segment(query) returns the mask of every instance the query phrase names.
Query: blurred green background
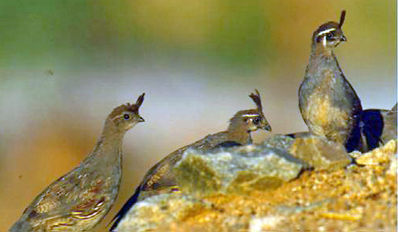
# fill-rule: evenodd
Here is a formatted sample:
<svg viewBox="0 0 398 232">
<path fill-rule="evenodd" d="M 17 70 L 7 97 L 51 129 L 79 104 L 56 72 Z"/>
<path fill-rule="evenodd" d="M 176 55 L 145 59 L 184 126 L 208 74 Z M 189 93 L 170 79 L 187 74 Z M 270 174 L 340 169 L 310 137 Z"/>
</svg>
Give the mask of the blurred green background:
<svg viewBox="0 0 398 232">
<path fill-rule="evenodd" d="M 0 145 L 0 231 L 6 231 L 19 217 L 24 209 L 43 188 L 78 164 L 92 149 L 101 131 L 103 121 L 111 110 L 120 104 L 135 100 L 143 91 L 147 94 L 141 112 L 146 122 L 138 125 L 127 134 L 124 141 L 124 177 L 117 203 L 100 227 L 100 232 L 131 194 L 147 170 L 163 157 L 178 148 L 213 133 L 226 129 L 228 120 L 238 110 L 255 108 L 248 95 L 256 87 L 262 95 L 265 114 L 272 125 L 274 133 L 286 133 L 307 130 L 298 109 L 297 92 L 308 60 L 312 33 L 323 22 L 339 19 L 341 10 L 347 9 L 347 16 L 343 29 L 349 41 L 336 49 L 336 54 L 347 77 L 361 98 L 364 108 L 390 108 L 396 103 L 396 1 L 347 0 L 274 0 L 260 1 L 204 0 L 194 1 L 174 0 L 92 0 L 84 1 L 68 0 L 2 1 L 0 6 Z M 253 137 L 258 142 L 270 133 L 260 132 Z"/>
</svg>

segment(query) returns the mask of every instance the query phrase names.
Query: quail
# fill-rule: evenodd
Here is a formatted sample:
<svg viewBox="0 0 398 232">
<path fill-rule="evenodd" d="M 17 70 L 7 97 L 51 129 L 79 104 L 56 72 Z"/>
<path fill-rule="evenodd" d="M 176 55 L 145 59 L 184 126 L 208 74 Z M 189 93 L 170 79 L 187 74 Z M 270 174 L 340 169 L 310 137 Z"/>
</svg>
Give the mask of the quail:
<svg viewBox="0 0 398 232">
<path fill-rule="evenodd" d="M 364 151 L 368 151 L 378 147 L 382 144 L 386 144 L 389 140 L 397 138 L 397 104 L 390 110 L 380 109 L 367 109 L 362 112 L 360 127 L 363 144 L 362 145 Z"/>
<path fill-rule="evenodd" d="M 320 136 L 325 137 L 330 140 L 345 145 L 348 152 L 358 149 L 360 145 L 360 136 L 359 123 L 362 110 L 361 102 L 355 91 L 344 75 L 335 55 L 333 50 L 342 42 L 347 41 L 342 29 L 345 17 L 345 11 L 342 11 L 339 23 L 331 21 L 321 25 L 313 34 L 312 39 L 311 54 L 309 59 L 309 63 L 306 69 L 304 79 L 299 88 L 299 106 L 301 114 L 311 133 Z"/>
<path fill-rule="evenodd" d="M 113 220 L 113 224 L 110 229 L 111 232 L 116 228 L 118 224 L 128 211 L 136 202 L 144 199 L 150 196 L 157 195 L 163 193 L 178 192 L 179 188 L 174 175 L 173 176 L 172 167 L 181 159 L 183 152 L 189 148 L 205 151 L 217 147 L 227 147 L 243 145 L 252 143 L 251 132 L 260 129 L 271 131 L 271 127 L 263 113 L 261 98 L 259 93 L 257 90 L 248 96 L 255 102 L 257 109 L 243 110 L 236 113 L 230 120 L 228 129 L 225 131 L 209 135 L 202 139 L 181 148 L 168 155 L 149 170 L 143 179 L 141 183 L 136 189 L 134 194 L 124 205 Z"/>
<path fill-rule="evenodd" d="M 11 232 L 32 231 L 86 231 L 91 229 L 97 225 L 105 216 L 113 205 L 118 193 L 121 180 L 122 158 L 122 146 L 123 138 L 126 132 L 137 124 L 145 120 L 139 115 L 139 109 L 144 99 L 144 93 L 137 100 L 135 104 L 131 104 L 127 103 L 116 108 L 109 114 L 104 124 L 102 133 L 93 150 L 78 166 L 55 181 L 42 191 L 25 210 L 20 218 L 10 229 Z"/>
</svg>

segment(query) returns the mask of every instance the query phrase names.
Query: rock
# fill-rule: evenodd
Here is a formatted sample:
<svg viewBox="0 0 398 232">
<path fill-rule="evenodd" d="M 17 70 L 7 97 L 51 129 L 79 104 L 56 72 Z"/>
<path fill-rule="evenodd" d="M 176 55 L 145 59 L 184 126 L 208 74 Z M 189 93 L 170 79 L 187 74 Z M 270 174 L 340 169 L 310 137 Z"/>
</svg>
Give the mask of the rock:
<svg viewBox="0 0 398 232">
<path fill-rule="evenodd" d="M 397 177 L 397 160 L 398 158 L 396 153 L 391 159 L 391 162 L 389 167 L 386 173 L 386 175 L 392 176 L 395 180 Z"/>
<path fill-rule="evenodd" d="M 386 171 L 390 169 L 394 161 L 392 159 L 386 163 L 379 165 L 354 166 L 351 170 L 341 169 L 330 171 L 320 171 L 304 172 L 295 180 L 287 182 L 278 188 L 260 192 L 252 192 L 245 196 L 220 194 L 204 197 L 205 201 L 211 203 L 217 211 L 196 212 L 192 217 L 184 219 L 183 225 L 178 228 L 190 228 L 195 225 L 201 231 L 236 231 L 234 225 L 239 224 L 242 231 L 396 231 L 397 222 L 396 211 L 397 197 L 397 183 L 395 178 L 391 178 Z M 389 150 L 385 148 L 378 151 L 384 152 Z M 386 143 L 386 147 L 391 146 Z"/>
<path fill-rule="evenodd" d="M 341 168 L 349 164 L 351 160 L 343 146 L 313 135 L 308 132 L 301 132 L 287 135 L 275 135 L 268 138 L 261 143 L 265 147 L 280 149 L 303 161 L 318 170 L 329 170 Z"/>
<path fill-rule="evenodd" d="M 278 215 L 276 216 L 272 215 L 268 215 L 270 216 L 260 217 L 253 217 L 250 222 L 249 231 L 250 232 L 258 232 L 269 231 L 267 230 L 273 231 L 277 230 L 278 227 L 282 222 L 286 218 Z"/>
<path fill-rule="evenodd" d="M 397 151 L 397 141 L 395 140 L 390 140 L 385 146 L 378 148 L 375 149 L 362 155 L 356 159 L 356 163 L 358 164 L 367 165 L 379 165 L 383 163 L 391 162 L 392 157 L 393 158 Z"/>
<path fill-rule="evenodd" d="M 294 142 L 294 138 L 288 136 L 282 135 L 274 135 L 272 136 L 267 138 L 260 144 L 266 147 L 281 149 L 287 152 L 290 148 L 291 146 Z"/>
<path fill-rule="evenodd" d="M 207 155 L 192 151 L 187 152 L 184 156 L 186 170 L 193 175 L 192 180 L 185 176 L 186 181 L 201 182 L 198 162 L 213 174 L 203 174 L 203 179 L 210 179 L 217 173 L 218 181 L 214 186 L 223 185 L 225 179 L 225 185 L 217 188 L 226 191 L 205 196 L 201 195 L 196 198 L 192 196 L 168 194 L 151 197 L 137 204 L 131 211 L 123 222 L 123 227 L 118 227 L 119 231 L 168 231 L 172 232 L 191 231 L 340 231 L 396 231 L 397 227 L 396 207 L 397 203 L 396 158 L 396 141 L 391 141 L 384 146 L 366 155 L 373 161 L 365 165 L 352 165 L 351 168 L 322 171 L 314 171 L 302 172 L 299 177 L 285 183 L 278 188 L 270 188 L 265 191 L 249 191 L 244 194 L 237 194 L 226 187 L 231 183 L 232 177 L 226 178 L 224 172 L 231 170 L 233 176 L 240 170 L 248 167 L 253 169 L 263 167 L 264 160 L 259 159 L 259 153 L 276 153 L 281 151 L 260 146 L 249 146 L 225 149 L 217 153 Z M 252 164 L 240 165 L 250 157 L 259 162 L 258 167 Z M 222 163 L 220 171 L 210 164 Z M 246 182 L 245 188 L 250 189 L 253 182 Z M 224 156 L 218 161 L 214 161 L 217 155 Z M 206 184 L 194 184 L 205 188 Z M 196 170 L 191 170 L 191 164 Z M 243 188 L 238 184 L 237 188 Z M 389 157 L 379 159 L 378 157 Z"/>
<path fill-rule="evenodd" d="M 132 231 L 136 232 L 143 231 L 152 231 L 161 229 L 165 231 L 169 231 L 172 224 L 176 221 L 180 221 L 194 211 L 200 211 L 210 207 L 202 201 L 189 196 L 170 194 L 161 194 L 163 195 L 154 196 L 137 203 L 128 213 L 120 223 L 116 229 L 116 231 Z"/>
<path fill-rule="evenodd" d="M 355 159 L 359 158 L 362 154 L 362 153 L 358 151 L 354 151 L 350 153 L 349 152 L 349 156 L 354 159 Z"/>
<path fill-rule="evenodd" d="M 193 150 L 187 150 L 173 171 L 177 177 L 177 181 L 183 193 L 198 196 L 204 196 L 217 193 L 221 193 L 228 194 L 232 193 L 237 194 L 243 194 L 253 191 L 260 191 L 277 188 L 284 183 L 297 177 L 300 172 L 306 165 L 301 161 L 278 149 L 266 148 L 262 146 L 249 145 L 231 149 L 228 149 L 214 153 L 209 153 L 205 154 L 201 152 Z"/>
<path fill-rule="evenodd" d="M 289 151 L 293 156 L 307 163 L 311 166 L 316 170 L 335 170 L 347 166 L 351 162 L 351 158 L 348 155 L 344 146 L 320 137 L 312 135 L 304 138 L 296 138 Z"/>
</svg>

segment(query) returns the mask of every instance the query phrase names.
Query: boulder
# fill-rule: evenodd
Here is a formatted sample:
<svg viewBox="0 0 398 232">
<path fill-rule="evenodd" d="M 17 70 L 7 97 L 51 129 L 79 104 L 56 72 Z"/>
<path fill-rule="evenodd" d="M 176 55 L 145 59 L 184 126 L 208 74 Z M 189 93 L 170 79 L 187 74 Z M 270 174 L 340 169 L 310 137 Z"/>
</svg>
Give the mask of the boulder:
<svg viewBox="0 0 398 232">
<path fill-rule="evenodd" d="M 204 196 L 217 193 L 221 193 L 228 194 L 232 193 L 237 194 L 243 194 L 253 191 L 262 191 L 279 187 L 284 183 L 296 178 L 299 174 L 307 165 L 303 162 L 291 156 L 282 150 L 253 145 L 250 145 L 237 148 L 223 150 L 213 153 L 205 153 L 194 150 L 187 150 L 179 162 L 174 169 L 178 183 L 183 193 L 190 194 L 197 196 Z"/>
</svg>

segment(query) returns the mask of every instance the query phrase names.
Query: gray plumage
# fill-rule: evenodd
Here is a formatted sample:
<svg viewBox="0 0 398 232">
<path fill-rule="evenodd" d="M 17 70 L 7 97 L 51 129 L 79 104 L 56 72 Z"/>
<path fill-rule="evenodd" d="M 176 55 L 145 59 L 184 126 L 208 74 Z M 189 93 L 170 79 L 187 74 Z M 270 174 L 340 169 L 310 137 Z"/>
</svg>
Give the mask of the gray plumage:
<svg viewBox="0 0 398 232">
<path fill-rule="evenodd" d="M 138 110 L 144 99 L 144 93 L 138 99 L 136 104 L 125 104 L 114 109 L 105 122 L 102 134 L 91 154 L 75 168 L 51 184 L 37 196 L 29 206 L 25 210 L 20 218 L 10 229 L 11 232 L 34 231 L 86 231 L 91 229 L 97 225 L 105 216 L 109 211 L 117 197 L 121 180 L 122 156 L 122 143 L 124 135 L 128 130 L 138 123 L 145 121 L 139 114 Z"/>
<path fill-rule="evenodd" d="M 179 192 L 179 187 L 173 172 L 172 169 L 176 163 L 180 160 L 185 150 L 189 148 L 205 151 L 217 147 L 221 144 L 239 144 L 243 145 L 252 143 L 250 132 L 260 129 L 271 131 L 271 127 L 264 115 L 262 111 L 263 110 L 259 92 L 256 89 L 256 94 L 249 95 L 256 104 L 257 105 L 257 109 L 244 110 L 237 112 L 231 120 L 227 131 L 220 132 L 215 134 L 209 135 L 204 138 L 177 150 L 167 156 L 149 170 L 136 190 L 135 194 L 129 199 L 115 217 L 114 222 L 110 230 L 113 231 L 117 226 L 120 221 L 132 206 L 137 202 L 151 196 L 163 193 Z"/>
<path fill-rule="evenodd" d="M 331 140 L 345 145 L 348 151 L 359 148 L 360 141 L 359 130 L 358 125 L 362 108 L 360 100 L 355 91 L 344 75 L 342 70 L 333 51 L 335 47 L 346 40 L 341 27 L 344 21 L 345 11 L 343 11 L 341 16 L 340 23 L 333 22 L 329 22 L 322 25 L 313 33 L 312 42 L 312 48 L 308 66 L 307 66 L 304 79 L 300 86 L 299 93 L 299 107 L 303 118 L 308 127 L 310 132 L 316 135 L 325 137 Z"/>
</svg>

